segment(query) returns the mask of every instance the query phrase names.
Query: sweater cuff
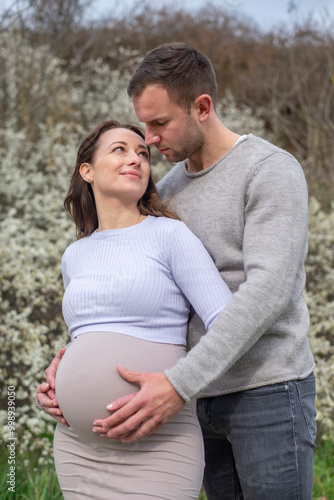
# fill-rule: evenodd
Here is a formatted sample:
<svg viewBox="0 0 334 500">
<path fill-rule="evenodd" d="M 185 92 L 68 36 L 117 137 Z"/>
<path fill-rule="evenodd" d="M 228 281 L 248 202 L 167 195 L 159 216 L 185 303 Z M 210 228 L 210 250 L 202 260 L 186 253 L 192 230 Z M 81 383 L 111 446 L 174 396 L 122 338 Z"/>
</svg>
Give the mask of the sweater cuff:
<svg viewBox="0 0 334 500">
<path fill-rule="evenodd" d="M 164 373 L 167 378 L 173 387 L 176 391 L 187 403 L 191 401 L 192 398 L 187 394 L 184 391 L 178 384 L 175 380 L 173 376 L 170 372 L 173 371 L 174 366 L 173 368 L 165 370 Z M 176 379 L 178 378 L 177 376 Z"/>
</svg>

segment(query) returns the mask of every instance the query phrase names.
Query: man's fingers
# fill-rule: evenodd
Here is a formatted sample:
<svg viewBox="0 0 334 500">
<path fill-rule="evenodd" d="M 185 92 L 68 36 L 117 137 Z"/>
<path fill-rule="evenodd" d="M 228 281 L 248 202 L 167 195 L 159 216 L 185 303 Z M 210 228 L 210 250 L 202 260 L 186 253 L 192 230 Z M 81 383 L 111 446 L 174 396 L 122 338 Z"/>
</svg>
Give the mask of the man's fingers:
<svg viewBox="0 0 334 500">
<path fill-rule="evenodd" d="M 94 426 L 105 428 L 109 428 L 119 424 L 123 422 L 127 419 L 129 415 L 127 415 L 124 417 L 121 415 L 119 415 L 120 411 L 122 411 L 123 410 L 119 410 L 118 412 L 104 419 L 96 419 L 93 423 Z M 131 411 L 130 416 L 132 413 Z"/>
<path fill-rule="evenodd" d="M 165 424 L 161 423 L 157 424 L 151 421 L 145 423 L 140 426 L 140 428 L 130 433 L 122 438 L 121 439 L 122 442 L 131 442 L 139 440 L 137 439 L 142 439 L 155 432 L 161 427 Z"/>
<path fill-rule="evenodd" d="M 110 439 L 132 441 L 143 438 L 153 432 L 169 420 L 174 415 L 181 410 L 185 403 L 181 396 L 177 393 L 166 377 L 163 373 L 141 373 L 135 372 L 119 367 L 119 372 L 127 380 L 138 383 L 141 387 L 140 391 L 127 397 L 114 401 L 114 406 L 108 405 L 107 409 L 114 410 L 112 415 L 104 419 L 98 419 L 93 422 L 94 432 L 99 432 L 103 436 L 107 435 Z"/>
<path fill-rule="evenodd" d="M 120 409 L 124 407 L 127 404 L 135 397 L 137 393 L 133 393 L 118 399 L 116 400 L 115 400 L 107 406 L 107 409 L 111 411 L 115 411 Z"/>
<path fill-rule="evenodd" d="M 153 418 L 148 417 L 146 411 L 140 410 L 128 418 L 120 423 L 120 424 L 111 428 L 108 432 L 108 437 L 115 439 L 122 439 L 127 436 L 133 433 L 135 431 L 139 435 L 143 424 L 146 423 L 144 430 L 147 428 L 149 429 L 154 427 L 157 423 Z M 102 427 L 106 427 L 105 422 Z"/>
<path fill-rule="evenodd" d="M 121 411 L 117 411 L 117 414 L 115 413 L 109 417 L 102 419 L 96 419 L 93 423 L 93 428 L 94 432 L 107 433 L 112 425 L 116 425 L 124 422 L 128 416 L 132 414 L 132 412 L 124 411 L 124 418 L 120 412 Z M 107 409 L 111 411 L 116 410 L 123 407 L 127 402 L 131 401 L 132 397 L 127 401 L 125 400 L 132 395 L 130 395 L 123 398 L 116 400 L 112 403 L 107 406 Z"/>
<path fill-rule="evenodd" d="M 107 428 L 100 426 L 97 425 L 93 427 L 92 431 L 96 433 L 103 434 L 107 435 L 109 428 Z"/>
<path fill-rule="evenodd" d="M 105 419 L 101 419 L 93 421 L 94 428 L 99 432 L 103 434 L 108 433 L 109 437 L 111 437 L 111 433 L 115 434 L 115 438 L 117 439 L 132 432 L 134 429 L 138 429 L 141 423 L 145 417 L 143 412 L 138 412 L 130 410 L 130 413 L 127 406 L 126 416 L 124 418 L 117 415 L 123 410 L 120 410 L 115 414 Z M 114 418 L 116 415 L 118 420 L 115 423 Z"/>
<path fill-rule="evenodd" d="M 96 419 L 93 423 L 94 426 L 107 427 L 112 427 L 117 425 L 132 417 L 140 408 L 140 403 L 136 403 L 136 397 L 139 393 L 135 393 L 131 399 L 130 397 L 130 402 L 113 413 L 111 416 L 104 419 Z M 108 404 L 107 409 L 113 410 L 114 408 L 109 406 Z M 120 398 L 121 400 L 127 398 L 127 396 L 124 398 Z"/>
<path fill-rule="evenodd" d="M 132 442 L 146 437 L 154 432 L 166 422 L 157 422 L 155 418 L 151 418 L 143 421 L 143 417 L 138 411 L 138 415 L 134 416 L 132 419 L 128 419 L 125 424 L 121 424 L 121 425 L 108 431 L 107 435 L 109 438 L 126 442 Z"/>
<path fill-rule="evenodd" d="M 122 377 L 124 379 L 129 382 L 138 383 L 136 384 L 141 384 L 142 380 L 142 376 L 141 372 L 136 372 L 128 369 L 118 364 L 117 368 L 119 373 Z"/>
</svg>

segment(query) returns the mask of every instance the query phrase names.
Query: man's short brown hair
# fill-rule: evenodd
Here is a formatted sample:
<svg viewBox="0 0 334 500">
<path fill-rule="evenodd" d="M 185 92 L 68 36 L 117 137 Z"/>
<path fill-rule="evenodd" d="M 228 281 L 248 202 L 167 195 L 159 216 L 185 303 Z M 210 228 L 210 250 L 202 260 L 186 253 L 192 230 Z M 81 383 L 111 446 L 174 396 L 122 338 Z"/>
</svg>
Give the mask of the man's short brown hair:
<svg viewBox="0 0 334 500">
<path fill-rule="evenodd" d="M 181 107 L 189 111 L 192 105 L 199 95 L 204 94 L 210 95 L 214 104 L 217 96 L 217 85 L 215 73 L 211 62 L 208 58 L 193 48 L 183 43 L 172 43 L 159 46 L 148 53 L 139 66 L 129 83 L 127 91 L 130 97 L 141 95 L 147 86 L 151 84 L 162 84 L 166 89 L 170 98 Z"/>
</svg>

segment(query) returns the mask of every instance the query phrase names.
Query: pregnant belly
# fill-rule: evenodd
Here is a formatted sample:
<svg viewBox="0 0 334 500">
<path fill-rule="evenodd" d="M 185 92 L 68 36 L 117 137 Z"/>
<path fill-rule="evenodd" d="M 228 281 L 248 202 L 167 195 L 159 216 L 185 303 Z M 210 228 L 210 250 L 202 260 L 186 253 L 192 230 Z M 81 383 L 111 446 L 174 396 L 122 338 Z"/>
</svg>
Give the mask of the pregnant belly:
<svg viewBox="0 0 334 500">
<path fill-rule="evenodd" d="M 93 421 L 98 418 L 105 418 L 112 414 L 105 407 L 114 400 L 128 394 L 138 391 L 139 387 L 122 379 L 117 370 L 117 365 L 120 364 L 135 371 L 160 372 L 174 365 L 180 357 L 185 356 L 185 348 L 181 346 L 151 342 L 121 334 L 106 332 L 93 332 L 80 335 L 72 341 L 60 363 L 56 378 L 56 394 L 59 406 L 71 428 L 84 442 L 92 442 L 102 438 L 92 432 Z"/>
</svg>

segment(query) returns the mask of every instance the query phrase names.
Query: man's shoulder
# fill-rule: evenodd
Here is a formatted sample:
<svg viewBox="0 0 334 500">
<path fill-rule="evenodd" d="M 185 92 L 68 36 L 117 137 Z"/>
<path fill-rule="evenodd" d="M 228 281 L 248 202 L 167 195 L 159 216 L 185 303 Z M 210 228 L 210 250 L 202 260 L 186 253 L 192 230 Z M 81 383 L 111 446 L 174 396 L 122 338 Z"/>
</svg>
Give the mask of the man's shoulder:
<svg viewBox="0 0 334 500">
<path fill-rule="evenodd" d="M 290 157 L 293 161 L 297 161 L 291 153 L 274 144 L 263 138 L 256 136 L 250 133 L 247 138 L 248 139 L 245 143 L 245 149 L 247 152 L 247 156 L 251 151 L 256 156 L 263 159 L 268 156 L 275 154 L 282 154 Z"/>
<path fill-rule="evenodd" d="M 247 179 L 252 179 L 259 174 L 271 176 L 273 171 L 280 177 L 295 175 L 299 176 L 304 174 L 297 159 L 289 152 L 273 144 L 262 138 L 249 134 L 247 140 L 240 144 L 240 151 L 236 153 L 233 158 L 234 162 L 234 166 L 238 166 L 235 173 L 242 171 Z"/>
</svg>

